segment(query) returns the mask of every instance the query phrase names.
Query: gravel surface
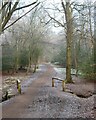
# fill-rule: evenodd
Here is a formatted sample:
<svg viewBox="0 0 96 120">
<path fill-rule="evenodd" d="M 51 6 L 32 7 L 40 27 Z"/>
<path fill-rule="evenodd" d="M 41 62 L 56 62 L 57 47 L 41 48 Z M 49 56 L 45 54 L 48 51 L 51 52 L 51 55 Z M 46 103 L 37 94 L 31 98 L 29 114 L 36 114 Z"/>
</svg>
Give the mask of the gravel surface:
<svg viewBox="0 0 96 120">
<path fill-rule="evenodd" d="M 86 118 L 94 118 L 94 113 L 93 109 L 94 105 L 94 96 L 90 97 L 85 99 L 86 98 L 80 98 L 73 94 L 63 92 L 59 90 L 59 92 L 56 88 L 52 88 L 49 86 L 44 86 L 46 87 L 42 87 L 42 89 L 40 89 L 38 94 L 34 97 L 34 99 L 28 106 L 25 111 L 27 112 L 25 112 L 26 114 L 22 117 L 29 118 L 37 118 L 35 117 L 40 118 L 75 118 L 79 117 Z"/>
<path fill-rule="evenodd" d="M 94 109 L 96 109 L 96 105 L 94 108 L 95 102 L 94 104 L 94 99 L 96 96 L 95 94 L 90 97 L 86 98 L 81 98 L 73 94 L 67 92 L 63 92 L 62 90 L 61 83 L 55 83 L 55 87 L 51 87 L 52 77 L 57 74 L 56 73 L 53 68 L 53 66 L 48 65 L 50 64 L 45 64 L 39 72 L 38 76 L 33 82 L 30 77 L 31 82 L 28 83 L 30 83 L 27 87 L 26 91 L 24 92 L 25 93 L 14 98 L 9 100 L 9 102 L 4 102 L 3 105 L 2 110 L 3 108 L 3 117 L 6 118 L 79 118 L 95 118 Z"/>
</svg>

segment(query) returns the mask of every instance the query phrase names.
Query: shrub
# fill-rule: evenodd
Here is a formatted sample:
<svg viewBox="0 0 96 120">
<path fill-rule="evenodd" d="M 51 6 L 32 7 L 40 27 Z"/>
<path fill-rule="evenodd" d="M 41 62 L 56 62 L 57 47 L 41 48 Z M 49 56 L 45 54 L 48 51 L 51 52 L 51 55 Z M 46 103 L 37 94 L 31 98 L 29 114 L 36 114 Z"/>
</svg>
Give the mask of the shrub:
<svg viewBox="0 0 96 120">
<path fill-rule="evenodd" d="M 14 65 L 14 57 L 13 48 L 7 43 L 5 44 L 3 44 L 2 47 L 2 69 L 3 71 L 13 69 Z"/>
<path fill-rule="evenodd" d="M 29 65 L 29 60 L 28 53 L 29 55 L 28 50 L 25 49 L 20 52 L 19 61 L 19 66 L 25 67 Z"/>
</svg>

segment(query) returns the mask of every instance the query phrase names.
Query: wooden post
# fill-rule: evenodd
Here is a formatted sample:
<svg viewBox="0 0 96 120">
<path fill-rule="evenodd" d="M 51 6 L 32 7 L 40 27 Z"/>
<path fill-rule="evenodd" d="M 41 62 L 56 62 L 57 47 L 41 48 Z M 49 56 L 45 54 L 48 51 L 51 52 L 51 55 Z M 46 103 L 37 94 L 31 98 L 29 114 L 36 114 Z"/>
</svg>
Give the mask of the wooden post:
<svg viewBox="0 0 96 120">
<path fill-rule="evenodd" d="M 65 81 L 63 79 L 62 84 L 62 90 L 65 91 Z"/>
<path fill-rule="evenodd" d="M 52 87 L 54 87 L 54 79 L 52 77 Z"/>
<path fill-rule="evenodd" d="M 20 94 L 21 94 L 21 83 L 19 79 L 17 81 L 17 89 Z"/>
<path fill-rule="evenodd" d="M 18 87 L 18 91 L 21 95 L 21 84 L 19 82 Z"/>
<path fill-rule="evenodd" d="M 8 91 L 6 91 L 5 96 L 5 100 L 8 100 Z"/>
</svg>

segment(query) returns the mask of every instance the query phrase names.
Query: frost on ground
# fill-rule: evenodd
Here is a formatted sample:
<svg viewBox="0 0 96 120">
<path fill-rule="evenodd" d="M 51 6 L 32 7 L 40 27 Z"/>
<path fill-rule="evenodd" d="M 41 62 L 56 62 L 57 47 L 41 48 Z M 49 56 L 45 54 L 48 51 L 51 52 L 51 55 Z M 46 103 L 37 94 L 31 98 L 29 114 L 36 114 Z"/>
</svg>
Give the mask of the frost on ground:
<svg viewBox="0 0 96 120">
<path fill-rule="evenodd" d="M 45 70 L 46 72 L 46 67 L 43 66 L 45 65 L 40 64 L 38 69 L 37 69 L 36 73 L 35 73 L 31 75 L 26 75 L 26 73 L 23 73 L 19 75 L 7 76 L 3 76 L 2 79 L 2 83 L 0 85 L 1 85 L 0 88 L 0 93 L 1 97 L 0 98 L 0 102 L 2 102 L 2 96 L 5 96 L 6 91 L 8 91 L 8 95 L 13 96 L 17 95 L 18 94 L 17 85 L 16 81 L 19 80 L 20 80 L 21 85 L 21 89 L 24 93 L 26 90 L 26 89 L 32 82 L 33 81 L 39 77 L 41 73 L 42 74 Z"/>
<path fill-rule="evenodd" d="M 54 72 L 53 66 L 48 65 L 44 64 L 39 72 L 38 70 L 37 73 L 32 76 L 22 85 L 22 89 L 25 90 L 23 94 L 14 98 L 10 103 L 11 104 L 4 104 L 3 102 L 3 117 L 8 118 L 50 118 L 94 118 L 95 116 L 94 111 L 95 113 L 96 108 L 94 99 L 96 98 L 96 94 L 92 94 L 92 96 L 85 98 L 78 97 L 76 94 L 69 93 L 67 90 L 64 92 L 62 90 L 62 83 L 56 82 L 55 83 L 55 87 L 52 87 L 52 77 L 61 77 L 61 74 L 60 74 L 55 71 Z M 86 93 L 90 89 L 91 92 L 93 89 L 91 85 L 89 88 L 89 83 L 86 88 L 86 84 L 80 82 L 79 79 L 74 79 L 79 82 L 74 84 L 70 84 L 66 85 L 66 89 L 70 89 L 78 92 L 84 93 L 84 90 Z M 64 75 L 63 72 L 62 75 Z M 84 86 L 81 85 L 85 84 L 84 85 Z M 27 88 L 26 90 L 24 89 Z M 18 101 L 19 99 L 19 103 Z M 29 84 L 26 84 L 27 83 Z M 25 86 L 26 85 L 28 86 Z"/>
<path fill-rule="evenodd" d="M 39 92 L 36 96 L 32 102 L 32 103 L 29 104 L 26 110 L 26 112 L 25 116 L 22 117 L 33 118 L 79 118 L 77 117 L 86 118 L 94 118 L 93 112 L 95 111 L 93 111 L 94 103 L 94 96 L 90 97 L 86 99 L 84 98 L 80 98 L 75 95 L 73 95 L 69 93 L 63 92 L 59 90 L 59 91 L 55 88 L 50 88 L 50 86 L 46 86 L 41 88 Z"/>
</svg>

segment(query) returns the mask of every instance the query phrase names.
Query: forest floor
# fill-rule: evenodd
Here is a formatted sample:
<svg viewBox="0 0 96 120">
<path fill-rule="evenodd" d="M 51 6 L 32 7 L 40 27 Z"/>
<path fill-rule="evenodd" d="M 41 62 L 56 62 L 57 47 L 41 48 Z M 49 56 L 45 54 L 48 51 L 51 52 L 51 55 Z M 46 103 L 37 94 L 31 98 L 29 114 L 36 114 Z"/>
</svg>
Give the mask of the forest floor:
<svg viewBox="0 0 96 120">
<path fill-rule="evenodd" d="M 64 93 L 62 90 L 62 83 L 57 82 L 55 83 L 55 87 L 52 87 L 52 77 L 55 77 L 56 73 L 57 74 L 55 70 L 54 71 L 54 66 L 53 66 L 49 64 L 43 64 L 37 72 L 29 77 L 28 77 L 26 81 L 23 81 L 21 82 L 22 86 L 22 91 L 23 91 L 21 95 L 17 95 L 14 97 L 2 103 L 2 117 L 5 118 L 80 118 L 95 118 L 96 109 L 95 102 L 96 93 L 95 92 L 95 83 L 89 82 L 86 81 L 73 76 L 73 78 L 74 84 L 66 84 L 66 90 Z"/>
</svg>

